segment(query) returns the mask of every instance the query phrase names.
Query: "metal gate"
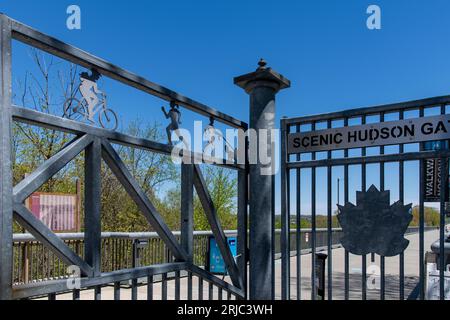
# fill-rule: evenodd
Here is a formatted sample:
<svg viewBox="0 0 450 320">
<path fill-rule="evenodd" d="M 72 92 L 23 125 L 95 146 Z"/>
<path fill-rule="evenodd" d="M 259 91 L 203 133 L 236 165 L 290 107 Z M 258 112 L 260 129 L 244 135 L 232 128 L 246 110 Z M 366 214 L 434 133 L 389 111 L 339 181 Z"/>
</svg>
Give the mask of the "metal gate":
<svg viewBox="0 0 450 320">
<path fill-rule="evenodd" d="M 54 300 L 59 293 L 73 293 L 73 299 L 79 299 L 81 289 L 93 289 L 95 299 L 101 299 L 102 288 L 113 287 L 113 298 L 119 300 L 123 281 L 131 284 L 131 299 L 138 299 L 138 285 L 145 279 L 147 299 L 154 299 L 154 281 L 158 280 L 161 300 L 168 299 L 168 280 L 174 282 L 172 295 L 177 301 L 181 296 L 182 279 L 186 281 L 185 299 L 204 299 L 204 284 L 209 294 L 209 299 L 246 299 L 247 175 L 247 164 L 239 165 L 236 161 L 224 160 L 222 165 L 238 172 L 238 210 L 238 258 L 233 257 L 199 165 L 192 163 L 181 164 L 181 231 L 178 239 L 172 232 L 113 146 L 117 144 L 167 155 L 171 155 L 172 145 L 141 138 L 106 129 L 12 104 L 11 65 L 13 40 L 19 41 L 71 62 L 154 96 L 179 105 L 199 114 L 216 120 L 234 128 L 246 130 L 248 124 L 145 79 L 88 53 L 35 30 L 0 13 L 0 132 L 1 152 L 0 174 L 0 299 L 18 299 L 45 296 Z M 101 268 L 101 166 L 102 159 L 111 170 L 136 204 L 143 215 L 164 243 L 168 251 L 168 263 L 128 268 L 105 273 Z M 31 213 L 23 202 L 69 162 L 84 151 L 85 194 L 84 257 L 66 243 Z M 81 272 L 80 284 L 75 288 L 68 288 L 67 279 L 43 279 L 39 282 L 13 285 L 13 218 L 67 266 L 77 266 Z M 41 165 L 31 174 L 16 185 L 12 186 L 12 162 L 11 129 L 13 122 L 25 123 L 75 135 L 74 139 Z M 224 280 L 194 264 L 193 239 L 193 203 L 194 189 L 197 194 L 226 265 L 230 280 Z M 192 160 L 203 155 L 192 152 L 184 155 Z"/>
<path fill-rule="evenodd" d="M 450 96 L 445 96 L 403 103 L 348 110 L 340 112 L 295 118 L 285 118 L 281 120 L 281 171 L 281 281 L 277 285 L 282 299 L 401 299 L 426 299 L 426 262 L 430 262 L 430 241 L 438 240 L 438 250 L 435 254 L 439 281 L 437 292 L 440 299 L 444 298 L 445 257 L 444 253 L 445 205 L 448 200 L 448 149 L 426 150 L 424 140 L 447 140 L 448 134 L 435 136 L 431 134 L 427 137 L 416 137 L 410 132 L 404 132 L 384 130 L 386 141 L 361 137 L 358 142 L 352 132 L 354 128 L 373 130 L 397 124 L 405 124 L 404 131 L 410 128 L 419 130 L 419 124 L 430 123 L 427 127 L 439 120 L 448 123 L 447 114 Z M 390 205 L 397 201 L 403 205 L 412 202 L 417 202 L 418 232 L 407 235 L 409 246 L 393 257 L 373 253 L 353 254 L 346 248 L 338 248 L 332 244 L 334 228 L 351 233 L 355 225 L 342 226 L 343 216 L 337 217 L 336 212 L 342 213 L 356 203 L 355 196 L 361 200 L 369 192 L 389 195 L 382 192 L 390 188 Z M 439 215 L 439 225 L 434 228 L 426 225 L 426 189 L 425 182 L 426 159 L 438 159 L 440 176 L 436 184 L 441 185 L 435 210 Z M 318 248 L 316 234 L 318 227 L 325 227 L 328 235 L 325 247 Z M 396 229 L 389 226 L 378 233 L 379 243 L 383 242 L 382 236 L 389 238 Z M 307 254 L 302 250 L 305 241 L 309 241 L 311 249 Z M 310 221 L 311 231 L 300 228 L 306 222 Z M 420 135 L 429 131 L 421 129 L 415 135 Z M 408 225 L 400 228 L 402 237 Z M 352 143 L 345 143 L 345 133 Z M 325 222 L 326 226 L 318 226 L 318 222 Z M 327 255 L 317 256 L 320 250 Z M 367 234 L 367 243 L 373 240 Z M 339 182 L 343 182 L 342 193 Z M 363 245 L 356 242 L 355 247 Z M 417 123 L 417 127 L 412 127 L 413 123 Z"/>
</svg>

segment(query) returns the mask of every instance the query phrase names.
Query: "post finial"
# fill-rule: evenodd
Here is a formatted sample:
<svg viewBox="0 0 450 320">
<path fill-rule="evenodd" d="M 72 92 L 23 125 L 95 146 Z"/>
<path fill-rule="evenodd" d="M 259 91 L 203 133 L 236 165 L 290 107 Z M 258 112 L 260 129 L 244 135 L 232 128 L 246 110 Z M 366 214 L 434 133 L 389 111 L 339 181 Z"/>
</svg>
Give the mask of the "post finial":
<svg viewBox="0 0 450 320">
<path fill-rule="evenodd" d="M 261 58 L 258 63 L 258 68 L 253 72 L 239 76 L 234 78 L 234 83 L 238 86 L 242 88 L 249 94 L 255 87 L 262 86 L 271 86 L 277 92 L 280 90 L 290 87 L 290 81 L 277 72 L 271 68 L 267 67 L 267 63 L 265 59 Z"/>
<path fill-rule="evenodd" d="M 261 58 L 258 63 L 258 67 L 259 66 L 257 70 L 263 70 L 267 68 L 267 66 L 266 68 L 267 62 L 262 58 Z"/>
</svg>

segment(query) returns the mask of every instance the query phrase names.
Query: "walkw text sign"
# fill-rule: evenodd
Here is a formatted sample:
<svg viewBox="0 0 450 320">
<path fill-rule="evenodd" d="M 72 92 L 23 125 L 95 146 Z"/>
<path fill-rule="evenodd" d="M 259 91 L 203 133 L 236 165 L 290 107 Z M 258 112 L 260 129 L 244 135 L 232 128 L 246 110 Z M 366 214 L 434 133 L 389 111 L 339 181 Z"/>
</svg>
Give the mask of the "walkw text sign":
<svg viewBox="0 0 450 320">
<path fill-rule="evenodd" d="M 423 160 L 424 166 L 424 172 L 422 178 L 424 182 L 424 202 L 440 202 L 441 192 L 441 159 L 437 158 L 432 158 Z M 425 151 L 438 150 L 448 150 L 449 146 L 447 141 L 431 141 L 425 143 L 423 147 Z"/>
<path fill-rule="evenodd" d="M 293 133 L 288 135 L 288 144 L 287 149 L 289 154 L 356 148 L 388 145 L 450 139 L 450 115 L 436 116 L 386 122 L 314 131 L 301 133 Z"/>
</svg>

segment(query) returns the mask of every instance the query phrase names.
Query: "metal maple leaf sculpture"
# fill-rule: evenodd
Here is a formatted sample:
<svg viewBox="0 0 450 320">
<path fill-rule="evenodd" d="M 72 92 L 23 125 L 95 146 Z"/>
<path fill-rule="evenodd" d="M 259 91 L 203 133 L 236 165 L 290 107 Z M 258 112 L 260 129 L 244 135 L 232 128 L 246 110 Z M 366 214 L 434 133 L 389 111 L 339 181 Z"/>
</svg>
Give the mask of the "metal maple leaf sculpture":
<svg viewBox="0 0 450 320">
<path fill-rule="evenodd" d="M 374 253 L 384 256 L 394 256 L 403 252 L 409 244 L 409 240 L 405 239 L 404 235 L 413 217 L 411 213 L 411 204 L 404 206 L 402 202 L 398 201 L 391 206 L 390 203 L 390 191 L 380 191 L 373 185 L 366 191 L 358 191 L 356 195 L 357 204 L 356 206 L 349 202 L 342 206 L 338 205 L 339 211 L 337 217 L 343 230 L 343 235 L 341 242 L 345 249 L 355 255 L 365 255 L 370 253 Z"/>
</svg>

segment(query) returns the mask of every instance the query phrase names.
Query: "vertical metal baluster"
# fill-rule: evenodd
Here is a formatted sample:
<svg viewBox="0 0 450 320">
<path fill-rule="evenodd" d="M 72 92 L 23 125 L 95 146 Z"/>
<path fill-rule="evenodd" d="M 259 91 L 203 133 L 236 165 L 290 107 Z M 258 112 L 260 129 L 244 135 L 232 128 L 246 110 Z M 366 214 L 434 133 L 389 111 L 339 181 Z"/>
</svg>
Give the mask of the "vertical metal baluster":
<svg viewBox="0 0 450 320">
<path fill-rule="evenodd" d="M 32 281 L 35 279 L 34 276 L 34 244 L 31 240 L 28 244 L 28 267 L 29 268 L 28 273 L 28 281 L 27 283 Z"/>
<path fill-rule="evenodd" d="M 203 278 L 199 277 L 198 280 L 198 300 L 203 300 Z"/>
<path fill-rule="evenodd" d="M 79 289 L 75 289 L 74 288 L 73 293 L 72 299 L 75 300 L 80 300 L 80 291 Z"/>
<path fill-rule="evenodd" d="M 23 282 L 24 277 L 23 274 L 23 267 L 21 267 L 25 264 L 23 263 L 24 257 L 23 253 L 24 251 L 23 246 L 24 248 L 23 243 L 19 242 L 17 243 L 13 242 L 12 246 L 13 258 L 12 262 L 13 268 L 13 282 L 17 282 L 19 283 Z"/>
<path fill-rule="evenodd" d="M 120 282 L 115 282 L 114 285 L 114 300 L 118 301 L 119 299 L 120 301 Z"/>
<path fill-rule="evenodd" d="M 227 300 L 231 300 L 231 292 L 229 291 L 227 291 Z"/>
<path fill-rule="evenodd" d="M 362 285 L 362 300 L 366 300 L 367 298 L 367 285 L 366 287 L 367 281 L 367 256 L 363 254 L 362 259 L 362 279 L 361 277 Z M 362 191 L 365 192 L 366 190 L 366 164 L 362 162 L 361 167 Z M 364 114 L 361 118 L 361 124 L 364 125 L 366 124 L 366 117 Z M 366 148 L 362 148 L 361 152 L 361 156 L 364 157 L 366 156 Z"/>
<path fill-rule="evenodd" d="M 112 252 L 111 267 L 111 271 L 112 271 L 116 270 L 117 260 L 117 241 L 114 239 L 112 243 Z"/>
<path fill-rule="evenodd" d="M 445 249 L 445 222 L 446 216 L 445 203 L 449 200 L 445 197 L 448 195 L 448 158 L 441 157 L 440 164 L 440 170 L 441 174 L 440 179 L 441 190 L 440 195 L 440 228 L 439 249 L 440 247 L 439 260 L 440 269 L 439 272 L 440 296 L 440 300 L 445 300 L 445 268 L 446 264 Z M 441 105 L 441 114 L 445 114 L 446 110 L 445 105 Z"/>
<path fill-rule="evenodd" d="M 271 214 L 271 224 L 272 228 L 271 237 L 272 241 L 271 242 L 271 252 L 270 256 L 271 262 L 271 271 L 273 275 L 271 278 L 271 300 L 275 300 L 276 287 L 275 286 L 275 269 L 276 271 L 275 262 L 275 250 L 276 252 L 275 245 L 276 241 L 275 222 L 275 214 Z M 272 209 L 272 213 L 275 213 L 275 192 L 272 192 L 271 199 Z M 275 175 L 273 175 L 272 178 L 272 185 L 275 185 Z M 250 280 L 249 294 L 252 291 L 257 291 L 251 289 L 252 284 Z M 249 269 L 253 268 L 251 267 L 250 254 L 249 256 Z M 250 235 L 249 238 L 250 243 L 252 240 Z M 250 275 L 253 272 L 249 271 Z M 262 279 L 257 280 L 262 282 Z M 234 296 L 236 300 L 236 298 L 238 297 Z M 251 235 L 251 233 L 248 234 Z"/>
<path fill-rule="evenodd" d="M 32 281 L 39 278 L 36 278 L 37 273 L 36 270 L 36 264 L 38 264 L 37 257 L 37 245 L 34 241 L 30 243 L 30 251 L 31 255 L 30 268 L 30 275 L 31 273 L 30 281 Z M 59 260 L 58 258 L 58 262 L 59 264 Z"/>
<path fill-rule="evenodd" d="M 441 188 L 440 193 L 440 220 L 439 255 L 439 290 L 440 300 L 445 300 L 445 268 L 446 264 L 445 247 L 445 219 L 446 215 L 445 210 L 446 196 L 446 192 L 448 188 L 448 173 L 447 158 L 441 157 L 440 160 L 440 170 L 441 174 L 440 181 Z"/>
<path fill-rule="evenodd" d="M 383 300 L 385 299 L 385 258 L 384 256 L 380 256 L 380 262 L 381 282 L 380 299 Z M 380 166 L 379 172 L 380 174 L 380 191 L 384 191 L 385 189 L 385 173 L 384 175 L 385 167 L 384 162 L 380 162 L 379 166 Z M 385 118 L 385 117 L 384 113 L 380 113 L 380 122 L 384 122 Z M 380 155 L 383 155 L 385 152 L 384 146 L 380 146 Z"/>
<path fill-rule="evenodd" d="M 290 293 L 289 283 L 290 273 L 289 269 L 290 263 L 289 244 L 290 232 L 289 219 L 290 221 L 289 212 L 289 206 L 290 208 L 288 193 L 289 195 L 289 171 L 286 167 L 287 157 L 286 150 L 287 136 L 289 132 L 289 126 L 286 126 L 282 120 L 281 127 L 282 125 L 281 132 L 282 141 L 281 150 L 281 183 L 282 181 L 281 190 L 281 233 L 280 237 L 281 255 L 281 300 L 288 300 Z"/>
<path fill-rule="evenodd" d="M 46 249 L 41 243 L 40 250 L 41 248 L 39 256 L 40 264 L 40 268 L 39 268 L 41 273 L 40 274 L 40 279 L 45 278 L 45 253 Z"/>
<path fill-rule="evenodd" d="M 312 167 L 311 170 L 311 214 L 312 224 L 311 255 L 312 273 L 311 277 L 312 289 L 312 295 L 311 299 L 316 301 L 316 280 L 315 276 L 316 268 L 316 167 Z M 315 132 L 316 125 L 314 121 L 311 125 L 311 130 Z M 312 154 L 312 161 L 316 160 L 316 154 L 314 151 Z"/>
<path fill-rule="evenodd" d="M 40 266 L 41 272 L 41 279 L 45 278 L 45 258 L 46 254 L 45 253 L 47 249 L 47 248 L 42 245 L 41 246 L 41 255 L 40 253 L 41 262 Z"/>
<path fill-rule="evenodd" d="M 219 302 L 221 300 L 223 300 L 223 290 L 220 286 L 218 289 L 218 298 Z"/>
<path fill-rule="evenodd" d="M 345 251 L 344 266 L 345 271 L 344 278 L 344 290 L 345 300 L 349 300 L 349 253 L 346 249 Z M 349 165 L 345 163 L 344 168 L 344 206 L 349 200 Z M 344 149 L 344 158 L 348 158 L 349 154 L 348 149 Z M 344 118 L 344 127 L 348 127 L 348 118 Z"/>
<path fill-rule="evenodd" d="M 192 273 L 190 272 L 188 272 L 188 276 L 187 283 L 188 281 L 187 296 L 187 300 L 192 300 Z"/>
<path fill-rule="evenodd" d="M 286 285 L 287 283 L 287 300 L 291 300 L 291 270 L 290 265 L 291 261 L 290 256 L 291 258 L 291 230 L 290 226 L 291 208 L 290 210 L 291 196 L 290 197 L 291 187 L 290 189 L 291 180 L 290 176 L 291 172 L 289 168 L 287 171 L 286 181 L 287 185 L 287 215 L 288 219 L 286 227 L 287 233 L 287 238 L 286 236 L 287 244 L 286 242 L 287 260 L 287 266 L 286 270 L 287 280 Z"/>
<path fill-rule="evenodd" d="M 153 300 L 153 276 L 148 276 L 147 279 L 147 300 Z"/>
<path fill-rule="evenodd" d="M 297 289 L 297 300 L 301 300 L 301 169 L 296 169 L 296 228 L 296 267 Z M 296 159 L 297 161 L 301 161 L 301 154 L 297 154 Z M 296 132 L 300 132 L 300 125 L 296 125 Z"/>
<path fill-rule="evenodd" d="M 187 164 L 183 163 L 181 167 L 181 216 L 180 214 L 181 222 L 181 226 L 180 243 L 182 247 L 186 252 L 188 257 L 188 262 L 194 263 L 194 237 L 193 233 L 194 229 L 193 218 L 194 215 L 193 210 L 193 171 L 194 167 L 193 164 Z M 188 271 L 187 288 L 187 299 L 192 300 L 192 273 Z M 176 286 L 175 291 L 179 301 L 180 291 L 179 285 L 180 287 L 179 278 L 180 274 L 179 271 L 176 275 Z"/>
<path fill-rule="evenodd" d="M 58 258 L 52 251 L 52 268 L 54 275 L 54 277 L 59 277 L 60 275 L 56 269 L 56 265 Z M 77 254 L 79 253 L 77 252 L 76 252 Z"/>
<path fill-rule="evenodd" d="M 180 300 L 180 271 L 176 271 L 175 274 L 175 300 Z"/>
<path fill-rule="evenodd" d="M 163 300 L 167 300 L 167 273 L 163 273 L 162 275 L 161 290 L 161 299 Z"/>
<path fill-rule="evenodd" d="M 244 289 L 244 299 L 248 298 L 247 297 L 247 290 L 248 286 L 247 275 L 247 264 L 248 256 L 247 258 L 248 246 L 248 214 L 247 210 L 248 206 L 248 165 L 245 170 L 238 170 L 238 206 L 237 210 L 238 214 L 238 228 L 237 250 L 238 258 L 237 263 L 241 279 L 242 279 L 242 286 Z M 246 145 L 247 143 L 245 138 L 244 141 L 244 145 L 240 147 L 247 150 Z"/>
<path fill-rule="evenodd" d="M 46 272 L 46 276 L 48 279 L 51 278 L 50 267 L 50 258 L 51 254 L 50 250 L 46 250 L 46 264 L 45 262 L 46 266 L 45 270 Z"/>
<path fill-rule="evenodd" d="M 94 299 L 97 300 L 101 300 L 101 286 L 95 286 L 94 291 Z"/>
<path fill-rule="evenodd" d="M 404 277 L 405 279 L 404 270 L 404 253 L 402 252 L 399 257 L 399 274 L 400 278 L 399 281 L 400 290 L 399 294 L 400 296 L 400 300 L 404 300 Z M 404 205 L 404 161 L 400 161 L 399 164 L 399 199 Z M 399 113 L 399 120 L 403 120 L 404 118 L 404 112 L 402 109 Z M 399 153 L 402 154 L 404 153 L 404 146 L 402 143 L 399 147 Z"/>
<path fill-rule="evenodd" d="M 56 293 L 52 293 L 48 294 L 48 300 L 52 301 L 56 300 Z"/>
<path fill-rule="evenodd" d="M 213 300 L 213 285 L 210 281 L 208 287 L 209 288 L 208 291 L 208 298 L 209 300 Z"/>
<path fill-rule="evenodd" d="M 332 300 L 332 241 L 332 167 L 327 165 L 327 225 L 327 242 L 328 250 L 327 248 L 328 258 L 328 300 Z M 331 130 L 332 124 L 331 118 L 329 119 L 327 123 L 327 128 Z M 327 151 L 327 159 L 331 159 L 332 155 L 331 151 Z"/>
<path fill-rule="evenodd" d="M 137 300 L 138 296 L 137 298 L 137 285 L 138 279 L 135 278 L 131 280 L 131 300 Z"/>
<path fill-rule="evenodd" d="M 34 277 L 34 243 L 32 242 L 30 242 L 29 251 L 30 257 L 30 272 L 31 276 L 30 280 L 33 281 L 31 280 L 35 279 Z"/>
<path fill-rule="evenodd" d="M 424 160 L 420 160 L 419 163 L 420 168 L 419 185 L 420 192 L 419 193 L 419 293 L 420 299 L 423 300 L 425 299 L 425 284 L 424 253 L 425 250 L 424 245 L 424 192 L 425 192 L 423 179 L 424 173 Z M 424 109 L 422 106 L 419 110 L 419 116 L 424 118 Z M 420 151 L 423 151 L 423 143 L 420 143 Z"/>
</svg>

